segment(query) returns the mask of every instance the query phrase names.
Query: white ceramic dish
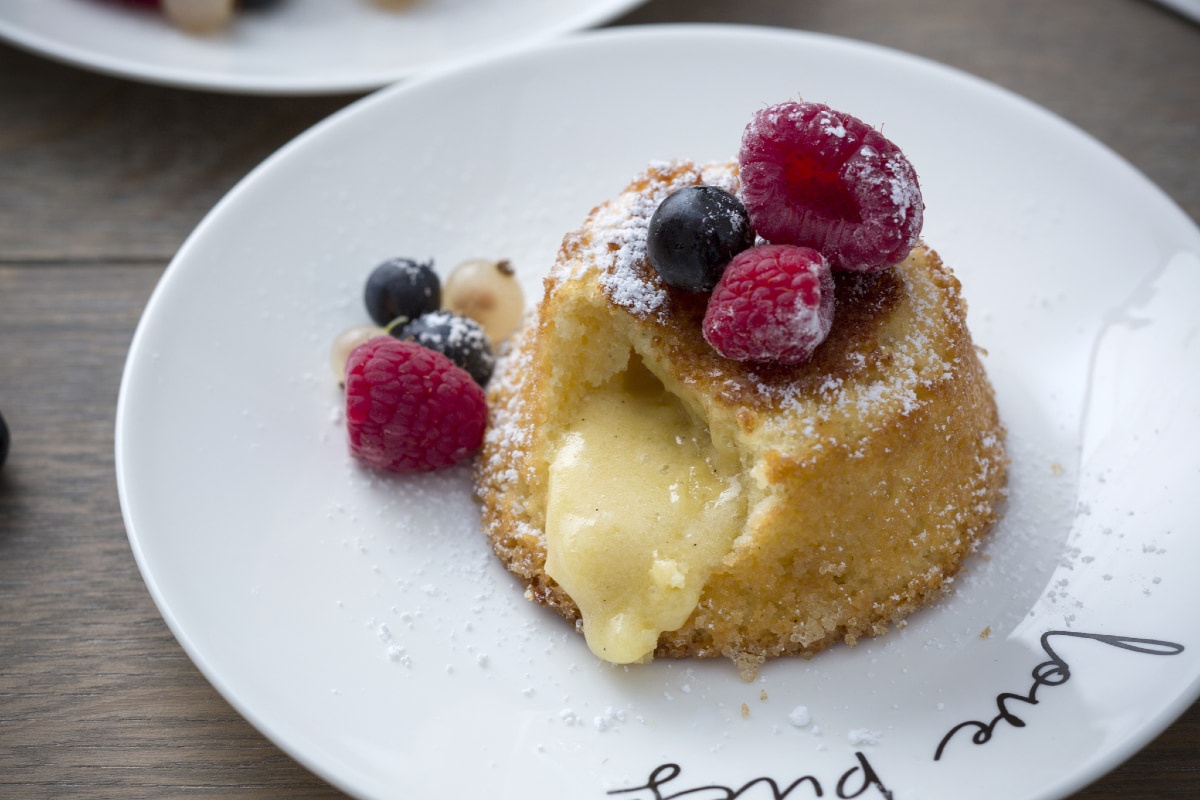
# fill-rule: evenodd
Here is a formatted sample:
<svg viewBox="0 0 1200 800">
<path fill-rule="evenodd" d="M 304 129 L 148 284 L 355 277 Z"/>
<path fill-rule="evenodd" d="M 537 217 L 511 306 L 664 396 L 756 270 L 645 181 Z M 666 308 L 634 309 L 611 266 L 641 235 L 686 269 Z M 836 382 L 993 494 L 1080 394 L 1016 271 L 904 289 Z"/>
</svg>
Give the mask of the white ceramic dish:
<svg viewBox="0 0 1200 800">
<path fill-rule="evenodd" d="M 156 9 L 114 0 L 5 0 L 0 5 L 0 38 L 71 65 L 135 80 L 187 88 L 274 95 L 358 92 L 378 88 L 438 64 L 500 53 L 604 22 L 639 4 L 642 0 L 392 0 L 281 0 L 269 9 L 239 13 L 229 28 L 210 36 L 192 35 L 172 27 Z"/>
<path fill-rule="evenodd" d="M 865 797 L 1019 799 L 1063 797 L 1130 756 L 1192 703 L 1200 689 L 1197 513 L 1200 373 L 1200 231 L 1151 184 L 1091 138 L 1029 103 L 970 77 L 903 54 L 822 36 L 725 27 L 632 28 L 579 36 L 483 66 L 427 76 L 360 101 L 287 146 L 232 190 L 188 240 L 156 289 L 132 343 L 117 412 L 116 454 L 119 489 L 132 547 L 150 590 L 178 640 L 220 692 L 272 741 L 332 783 L 359 797 L 556 797 L 652 800 L 710 786 L 699 797 L 768 797 L 807 776 L 789 796 Z M 730 662 L 660 662 L 627 670 L 599 663 L 559 618 L 527 603 L 480 536 L 466 468 L 420 477 L 383 477 L 360 470 L 346 454 L 326 352 L 335 332 L 364 320 L 359 287 L 372 266 L 390 255 L 434 256 L 442 268 L 477 254 L 512 257 L 533 295 L 564 233 L 653 159 L 730 157 L 753 109 L 801 92 L 881 125 L 918 166 L 927 203 L 925 236 L 958 272 L 1011 437 L 1011 502 L 1003 522 L 947 599 L 885 638 L 765 666 L 754 684 L 740 683 Z"/>
</svg>

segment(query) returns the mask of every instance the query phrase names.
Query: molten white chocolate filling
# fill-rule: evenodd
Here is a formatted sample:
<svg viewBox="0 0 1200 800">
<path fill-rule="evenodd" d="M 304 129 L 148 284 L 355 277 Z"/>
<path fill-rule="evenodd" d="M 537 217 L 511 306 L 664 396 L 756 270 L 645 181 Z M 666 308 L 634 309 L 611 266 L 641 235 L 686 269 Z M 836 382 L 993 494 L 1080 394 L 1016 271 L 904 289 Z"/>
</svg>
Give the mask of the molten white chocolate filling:
<svg viewBox="0 0 1200 800">
<path fill-rule="evenodd" d="M 629 368 L 583 398 L 564 436 L 553 451 L 550 465 L 546 529 L 546 572 L 563 587 L 580 609 L 586 641 L 595 655 L 614 663 L 636 663 L 651 658 L 661 632 L 678 629 L 690 616 L 710 575 L 730 551 L 746 511 L 736 469 L 721 469 L 708 433 L 633 355 Z"/>
</svg>

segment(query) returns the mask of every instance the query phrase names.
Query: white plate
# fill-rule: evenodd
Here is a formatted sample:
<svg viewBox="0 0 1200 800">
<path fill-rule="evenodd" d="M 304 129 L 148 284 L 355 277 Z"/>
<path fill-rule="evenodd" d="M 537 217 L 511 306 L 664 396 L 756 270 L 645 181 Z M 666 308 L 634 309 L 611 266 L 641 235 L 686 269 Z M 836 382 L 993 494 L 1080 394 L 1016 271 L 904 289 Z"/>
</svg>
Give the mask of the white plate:
<svg viewBox="0 0 1200 800">
<path fill-rule="evenodd" d="M 157 9 L 111 0 L 4 0 L 0 5 L 0 38 L 55 59 L 106 74 L 178 87 L 273 95 L 354 92 L 378 88 L 432 66 L 459 59 L 470 59 L 536 43 L 609 20 L 641 3 L 637 0 L 393 0 L 393 11 L 379 0 L 280 0 L 269 9 L 240 13 L 226 30 L 211 36 L 192 35 L 172 27 Z"/>
<path fill-rule="evenodd" d="M 580 36 L 479 67 L 427 76 L 359 102 L 284 148 L 230 192 L 185 244 L 152 297 L 131 348 L 117 416 L 117 474 L 130 541 L 152 594 L 185 649 L 224 696 L 275 743 L 334 784 L 359 797 L 551 797 L 652 799 L 717 786 L 690 796 L 722 796 L 765 797 L 808 775 L 790 796 L 847 796 L 913 798 L 1052 798 L 1066 795 L 1131 755 L 1194 701 L 1200 685 L 1198 506 L 1200 231 L 1155 187 L 1091 138 L 1023 100 L 952 70 L 888 50 L 822 36 L 720 26 L 621 29 Z M 754 109 L 800 92 L 882 125 L 918 167 L 927 196 L 926 236 L 959 273 L 1012 441 L 1011 506 L 998 530 L 958 583 L 957 593 L 884 638 L 765 666 L 754 684 L 740 683 L 730 662 L 662 661 L 629 670 L 599 663 L 560 619 L 526 602 L 481 537 L 465 468 L 421 478 L 373 476 L 349 460 L 337 414 L 341 395 L 326 367 L 327 344 L 340 329 L 364 321 L 359 288 L 369 269 L 389 255 L 434 256 L 442 268 L 477 254 L 512 257 L 532 293 L 566 231 L 653 159 L 729 157 Z M 802 706 L 810 724 L 790 722 Z"/>
</svg>

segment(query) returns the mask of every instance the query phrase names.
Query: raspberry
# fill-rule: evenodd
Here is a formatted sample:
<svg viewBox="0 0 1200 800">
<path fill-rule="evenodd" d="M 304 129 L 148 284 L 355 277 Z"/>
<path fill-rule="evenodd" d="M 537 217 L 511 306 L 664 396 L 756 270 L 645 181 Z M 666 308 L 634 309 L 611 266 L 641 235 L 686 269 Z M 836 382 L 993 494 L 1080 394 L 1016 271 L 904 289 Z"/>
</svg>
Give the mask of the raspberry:
<svg viewBox="0 0 1200 800">
<path fill-rule="evenodd" d="M 827 335 L 833 323 L 835 288 L 830 268 L 820 253 L 809 248 L 786 245 L 763 245 L 742 252 L 731 261 L 710 297 L 703 322 L 703 334 L 706 341 L 725 357 L 740 361 L 798 364 L 808 359 Z"/>
<path fill-rule="evenodd" d="M 917 240 L 923 223 L 924 204 L 914 169 L 899 148 L 861 120 L 818 103 L 786 102 L 760 110 L 744 130 L 739 156 L 742 197 L 758 235 L 771 242 L 811 247 L 823 253 L 833 268 L 868 272 L 884 269 L 904 260 Z"/>
<path fill-rule="evenodd" d="M 347 361 L 345 387 L 346 416 L 351 454 L 370 466 L 393 472 L 421 472 L 450 466 L 470 456 L 480 446 L 488 417 L 483 390 L 466 372 L 452 363 L 447 357 L 416 344 L 381 335 L 353 349 Z"/>
</svg>

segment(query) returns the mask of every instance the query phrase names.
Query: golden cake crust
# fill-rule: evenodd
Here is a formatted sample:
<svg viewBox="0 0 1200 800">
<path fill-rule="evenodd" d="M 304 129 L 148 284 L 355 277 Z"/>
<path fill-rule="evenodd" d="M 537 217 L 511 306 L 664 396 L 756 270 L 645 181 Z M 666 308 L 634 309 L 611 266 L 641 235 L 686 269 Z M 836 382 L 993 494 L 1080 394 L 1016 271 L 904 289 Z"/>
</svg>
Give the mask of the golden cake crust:
<svg viewBox="0 0 1200 800">
<path fill-rule="evenodd" d="M 728 554 L 709 576 L 693 613 L 680 628 L 660 634 L 656 657 L 729 656 L 749 670 L 767 657 L 815 653 L 835 643 L 879 634 L 947 591 L 964 558 L 994 523 L 1003 496 L 1007 462 L 993 393 L 967 329 L 959 283 L 934 252 L 920 244 L 905 262 L 879 274 L 838 274 L 835 321 L 829 336 L 809 361 L 799 366 L 755 365 L 726 360 L 705 343 L 700 332 L 705 298 L 665 286 L 644 258 L 644 234 L 649 215 L 662 197 L 679 186 L 704 182 L 737 191 L 736 166 L 678 162 L 652 166 L 615 199 L 594 209 L 580 229 L 566 236 L 545 286 L 545 299 L 504 353 L 489 391 L 491 421 L 475 474 L 485 531 L 497 556 L 526 585 L 528 597 L 577 622 L 580 609 L 545 570 L 547 473 L 551 450 L 579 398 L 638 359 L 706 427 L 718 456 L 734 463 L 746 492 L 747 512 Z"/>
</svg>

